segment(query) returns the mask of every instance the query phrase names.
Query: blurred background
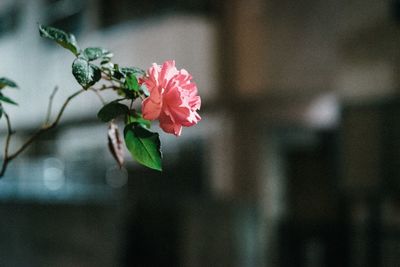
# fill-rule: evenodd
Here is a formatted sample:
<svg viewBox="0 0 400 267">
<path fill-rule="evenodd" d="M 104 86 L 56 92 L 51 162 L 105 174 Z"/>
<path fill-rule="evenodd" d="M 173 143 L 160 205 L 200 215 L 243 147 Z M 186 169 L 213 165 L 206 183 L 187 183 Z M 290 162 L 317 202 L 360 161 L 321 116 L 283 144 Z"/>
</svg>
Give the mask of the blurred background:
<svg viewBox="0 0 400 267">
<path fill-rule="evenodd" d="M 49 41 L 39 38 L 37 23 L 55 26 L 75 34 L 81 47 L 102 46 L 114 52 L 114 61 L 121 65 L 147 68 L 153 63 L 175 58 L 178 68 L 185 68 L 193 74 L 203 101 L 201 113 L 203 119 L 197 126 L 183 130 L 183 136 L 179 138 L 162 134 L 165 170 L 160 173 L 140 167 L 127 156 L 125 169 L 118 168 L 107 148 L 107 125 L 99 122 L 95 115 L 102 104 L 91 91 L 73 100 L 63 117 L 60 127 L 46 134 L 11 164 L 0 185 L 0 266 L 220 266 L 239 267 L 400 266 L 400 105 L 399 90 L 400 0 L 229 0 L 112 0 L 0 0 L 0 75 L 15 80 L 20 86 L 19 90 L 8 90 L 8 95 L 19 103 L 19 107 L 6 106 L 16 130 L 11 149 L 17 148 L 45 119 L 48 99 L 55 85 L 60 86 L 52 107 L 57 111 L 66 97 L 79 88 L 71 73 L 72 54 Z M 2 119 L 0 128 L 3 142 L 7 127 Z"/>
</svg>

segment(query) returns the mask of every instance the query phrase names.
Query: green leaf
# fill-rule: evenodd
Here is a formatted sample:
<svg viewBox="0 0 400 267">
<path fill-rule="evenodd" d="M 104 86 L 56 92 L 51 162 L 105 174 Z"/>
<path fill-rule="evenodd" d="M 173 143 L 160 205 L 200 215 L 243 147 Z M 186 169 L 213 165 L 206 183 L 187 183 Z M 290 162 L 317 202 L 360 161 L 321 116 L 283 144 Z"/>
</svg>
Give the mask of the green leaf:
<svg viewBox="0 0 400 267">
<path fill-rule="evenodd" d="M 137 124 L 133 123 L 127 125 L 124 130 L 124 136 L 126 145 L 132 156 L 136 161 L 143 165 L 156 170 L 161 171 L 162 169 L 161 162 L 160 141 L 158 133 L 154 133 L 149 131 Z"/>
<path fill-rule="evenodd" d="M 39 30 L 40 36 L 55 41 L 60 45 L 69 50 L 75 55 L 77 56 L 80 52 L 75 36 L 73 34 L 65 32 L 59 29 L 52 27 L 48 26 L 44 26 L 39 24 Z"/>
<path fill-rule="evenodd" d="M 129 110 L 130 109 L 126 106 L 122 104 L 116 102 L 112 102 L 103 106 L 98 113 L 97 116 L 100 120 L 104 122 L 108 122 L 117 117 L 121 115 L 125 115 L 128 114 Z"/>
<path fill-rule="evenodd" d="M 100 58 L 105 59 L 109 61 L 110 59 L 113 55 L 112 53 L 105 49 L 97 47 L 90 47 L 83 50 L 83 56 L 88 59 L 88 61 L 93 61 Z"/>
<path fill-rule="evenodd" d="M 109 62 L 103 65 L 101 65 L 101 70 L 105 73 L 110 76 L 112 76 L 113 71 L 114 67 L 113 63 Z"/>
<path fill-rule="evenodd" d="M 1 93 L 0 94 L 0 101 L 3 102 L 15 105 L 19 105 L 11 99 L 5 96 Z"/>
<path fill-rule="evenodd" d="M 119 70 L 119 65 L 117 64 L 112 64 L 113 68 L 110 71 L 111 74 L 113 78 L 120 80 L 120 79 L 124 78 L 124 74 Z"/>
<path fill-rule="evenodd" d="M 119 80 L 123 78 L 124 76 L 124 74 L 118 70 L 112 70 L 112 77 L 113 77 Z"/>
<path fill-rule="evenodd" d="M 72 72 L 75 78 L 78 82 L 81 85 L 86 89 L 94 84 L 101 79 L 101 70 L 96 66 L 90 63 L 85 59 L 81 57 L 79 57 L 74 60 L 72 67 Z"/>
<path fill-rule="evenodd" d="M 135 75 L 131 74 L 128 74 L 126 77 L 125 82 L 124 84 L 127 89 L 130 90 L 137 92 L 139 92 L 140 88 L 138 81 Z"/>
<path fill-rule="evenodd" d="M 147 120 L 143 118 L 141 113 L 137 112 L 133 112 L 127 116 L 127 124 L 133 123 L 137 123 L 141 125 L 143 127 L 149 129 L 151 126 L 151 121 Z"/>
<path fill-rule="evenodd" d="M 0 89 L 4 88 L 5 87 L 9 87 L 16 88 L 18 87 L 16 83 L 11 80 L 7 78 L 2 77 L 1 79 L 0 77 Z"/>
<path fill-rule="evenodd" d="M 100 63 L 102 65 L 104 65 L 110 63 L 111 59 L 111 58 L 106 57 L 102 59 Z"/>
<path fill-rule="evenodd" d="M 137 75 L 138 76 L 142 76 L 146 74 L 146 72 L 142 69 L 135 67 L 124 67 L 120 68 L 120 70 L 124 75 L 133 74 Z"/>
</svg>

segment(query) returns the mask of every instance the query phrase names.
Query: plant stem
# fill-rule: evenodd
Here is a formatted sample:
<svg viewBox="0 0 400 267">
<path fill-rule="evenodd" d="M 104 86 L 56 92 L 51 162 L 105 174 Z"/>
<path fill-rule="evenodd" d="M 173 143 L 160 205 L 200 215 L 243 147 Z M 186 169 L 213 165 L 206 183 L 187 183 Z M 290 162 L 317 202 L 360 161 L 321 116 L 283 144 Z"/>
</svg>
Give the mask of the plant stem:
<svg viewBox="0 0 400 267">
<path fill-rule="evenodd" d="M 9 155 L 9 151 L 8 151 L 10 143 L 12 132 L 10 120 L 8 114 L 4 113 L 6 118 L 7 126 L 7 133 L 4 154 L 3 162 L 0 171 L 0 178 L 3 176 L 6 170 L 8 163 L 18 156 L 20 154 L 34 141 L 41 135 L 47 131 L 56 127 L 58 124 L 67 106 L 71 100 L 86 90 L 81 89 L 68 97 L 63 104 L 57 115 L 55 120 L 50 124 L 47 123 L 40 128 L 23 143 L 20 148 L 13 153 Z M 52 98 L 48 101 L 52 102 Z"/>
<path fill-rule="evenodd" d="M 50 121 L 52 106 L 53 100 L 56 93 L 57 93 L 58 87 L 56 86 L 53 90 L 53 91 L 50 96 L 49 98 L 49 102 L 48 107 L 47 114 L 45 122 L 45 125 L 48 125 Z"/>
<path fill-rule="evenodd" d="M 102 96 L 101 97 L 100 90 L 95 88 L 90 88 L 87 90 L 90 90 L 94 92 L 99 99 L 102 104 L 105 105 L 106 103 L 106 102 Z"/>
<path fill-rule="evenodd" d="M 104 77 L 103 75 L 103 78 L 109 81 L 119 82 L 117 83 L 121 84 L 123 83 L 119 80 L 113 77 L 112 76 L 111 74 L 106 72 L 107 71 L 102 70 L 100 71 L 106 76 Z"/>
</svg>

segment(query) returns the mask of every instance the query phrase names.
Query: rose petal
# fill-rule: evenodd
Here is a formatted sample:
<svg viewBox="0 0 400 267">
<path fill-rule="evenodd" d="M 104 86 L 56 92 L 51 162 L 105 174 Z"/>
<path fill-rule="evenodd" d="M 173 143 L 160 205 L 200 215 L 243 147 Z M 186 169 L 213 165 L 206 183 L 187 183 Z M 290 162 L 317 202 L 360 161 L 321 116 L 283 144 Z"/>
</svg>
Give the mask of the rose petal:
<svg viewBox="0 0 400 267">
<path fill-rule="evenodd" d="M 169 116 L 164 113 L 160 115 L 160 128 L 167 133 L 169 133 L 173 134 L 177 136 L 180 136 L 182 131 L 182 126 L 178 124 L 173 122 L 170 116 Z"/>
<path fill-rule="evenodd" d="M 142 102 L 142 106 L 143 118 L 151 120 L 159 119 L 160 126 L 165 132 L 180 136 L 183 126 L 189 127 L 199 122 L 201 118 L 197 111 L 201 105 L 201 100 L 197 90 L 197 85 L 191 81 L 192 77 L 185 69 L 177 70 L 174 60 L 169 60 L 160 65 L 154 64 L 148 71 L 147 77 L 143 78 L 143 82 L 149 90 L 150 96 Z"/>
<path fill-rule="evenodd" d="M 148 120 L 154 120 L 158 118 L 160 114 L 162 106 L 162 104 L 160 101 L 159 103 L 152 101 L 153 100 L 149 97 L 142 101 L 142 108 L 143 118 L 144 118 Z"/>
</svg>

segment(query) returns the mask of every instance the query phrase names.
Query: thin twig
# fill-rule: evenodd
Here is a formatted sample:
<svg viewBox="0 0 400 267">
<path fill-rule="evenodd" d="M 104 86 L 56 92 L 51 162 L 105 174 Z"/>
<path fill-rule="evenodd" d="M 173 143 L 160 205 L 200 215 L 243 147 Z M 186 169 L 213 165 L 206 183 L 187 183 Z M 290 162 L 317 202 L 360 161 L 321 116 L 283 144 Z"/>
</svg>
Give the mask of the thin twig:
<svg viewBox="0 0 400 267">
<path fill-rule="evenodd" d="M 119 89 L 120 87 L 114 84 L 113 84 L 109 86 L 105 86 L 99 89 L 101 91 L 107 90 L 110 89 L 116 90 L 114 89 Z"/>
<path fill-rule="evenodd" d="M 101 86 L 103 87 L 97 88 L 89 88 L 92 89 L 99 91 L 102 91 L 110 89 L 116 89 L 121 88 L 113 84 L 111 85 L 107 85 L 109 86 L 105 85 Z"/>
<path fill-rule="evenodd" d="M 37 138 L 45 132 L 56 127 L 58 124 L 67 106 L 71 100 L 86 90 L 81 89 L 68 97 L 65 101 L 58 113 L 55 120 L 50 124 L 44 125 L 26 140 L 24 144 L 22 144 L 20 148 L 13 153 L 8 156 L 8 149 L 12 132 L 11 127 L 10 121 L 8 115 L 6 115 L 8 133 L 7 133 L 4 157 L 2 166 L 0 172 L 0 177 L 2 177 L 7 167 L 8 163 L 20 154 Z"/>
<path fill-rule="evenodd" d="M 51 124 L 47 125 L 45 125 L 41 128 L 28 139 L 19 149 L 8 157 L 9 159 L 10 160 L 14 158 L 20 154 L 22 152 L 40 135 L 46 131 L 51 129 L 57 126 L 63 114 L 65 109 L 70 101 L 75 97 L 86 90 L 82 89 L 81 89 L 68 97 L 65 101 L 58 114 L 55 120 Z"/>
<path fill-rule="evenodd" d="M 58 86 L 55 86 L 55 87 L 49 98 L 49 102 L 48 107 L 47 114 L 45 122 L 45 125 L 48 125 L 50 121 L 51 117 L 52 104 L 53 102 L 54 97 L 58 90 Z"/>
<path fill-rule="evenodd" d="M 104 106 L 106 103 L 106 102 L 99 92 L 101 90 L 94 88 L 89 88 L 90 90 L 94 92 L 102 103 Z"/>
<path fill-rule="evenodd" d="M 56 127 L 59 122 L 63 113 L 66 108 L 68 104 L 73 98 L 86 91 L 85 89 L 82 89 L 75 92 L 75 93 L 71 95 L 66 99 L 57 116 L 55 121 L 48 127 L 46 128 L 50 129 Z"/>
<path fill-rule="evenodd" d="M 113 77 L 112 76 L 111 74 L 106 72 L 103 70 L 101 70 L 101 72 L 106 75 L 104 76 L 103 77 L 103 78 L 109 81 L 114 81 L 119 83 L 119 84 L 123 83 L 121 81 Z"/>
</svg>

